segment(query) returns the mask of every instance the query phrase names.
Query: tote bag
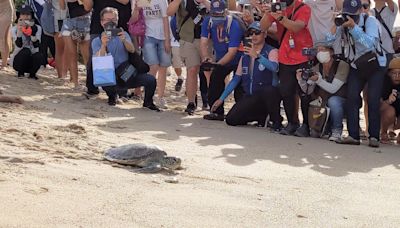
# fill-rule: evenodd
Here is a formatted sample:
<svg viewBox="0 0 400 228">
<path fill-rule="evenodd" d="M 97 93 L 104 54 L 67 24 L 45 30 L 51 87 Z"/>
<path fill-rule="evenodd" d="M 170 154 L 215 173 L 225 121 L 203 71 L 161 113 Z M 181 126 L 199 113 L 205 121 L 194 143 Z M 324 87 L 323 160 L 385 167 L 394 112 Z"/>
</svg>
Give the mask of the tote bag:
<svg viewBox="0 0 400 228">
<path fill-rule="evenodd" d="M 93 75 L 93 84 L 98 87 L 111 86 L 115 86 L 116 84 L 116 78 L 115 73 L 114 60 L 112 56 L 110 55 L 106 55 L 108 56 L 100 56 L 92 57 Z"/>
</svg>

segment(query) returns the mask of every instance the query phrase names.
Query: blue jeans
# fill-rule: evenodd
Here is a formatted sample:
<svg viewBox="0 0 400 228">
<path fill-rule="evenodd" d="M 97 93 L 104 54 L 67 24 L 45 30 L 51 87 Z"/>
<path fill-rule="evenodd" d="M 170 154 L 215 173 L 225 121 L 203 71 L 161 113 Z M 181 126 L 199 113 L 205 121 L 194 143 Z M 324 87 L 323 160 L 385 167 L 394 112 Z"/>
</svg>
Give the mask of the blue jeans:
<svg viewBox="0 0 400 228">
<path fill-rule="evenodd" d="M 170 53 L 166 53 L 164 44 L 164 40 L 160 40 L 152 37 L 146 36 L 144 40 L 144 45 L 142 49 L 143 53 L 144 60 L 147 64 L 152 65 L 159 65 L 162 67 L 167 67 L 171 66 L 171 55 Z"/>
<path fill-rule="evenodd" d="M 381 94 L 384 78 L 386 71 L 386 67 L 380 67 L 377 71 L 369 75 L 364 79 L 356 74 L 360 73 L 355 69 L 351 67 L 347 81 L 347 100 L 346 104 L 347 120 L 347 125 L 350 136 L 358 141 L 360 139 L 359 130 L 360 125 L 359 122 L 359 111 L 362 105 L 362 100 L 360 94 L 364 87 L 365 83 L 368 83 L 368 98 L 367 96 L 368 104 L 368 112 L 369 116 L 368 121 L 368 130 L 369 136 L 375 138 L 379 140 L 380 132 L 380 102 Z"/>
<path fill-rule="evenodd" d="M 109 99 L 114 100 L 118 97 L 116 96 L 119 95 L 123 92 L 127 91 L 128 89 L 135 88 L 143 86 L 145 90 L 144 103 L 142 104 L 146 106 L 152 104 L 153 104 L 153 97 L 155 92 L 156 86 L 156 81 L 155 77 L 149 74 L 139 74 L 135 76 L 130 78 L 125 84 L 118 84 L 115 86 L 111 86 L 103 87 L 103 90 L 105 90 L 109 98 Z"/>
<path fill-rule="evenodd" d="M 342 132 L 343 128 L 343 120 L 345 105 L 346 99 L 342 97 L 338 96 L 331 96 L 328 100 L 327 104 L 330 109 L 330 117 L 331 129 L 333 130 L 337 130 L 341 132 Z"/>
</svg>

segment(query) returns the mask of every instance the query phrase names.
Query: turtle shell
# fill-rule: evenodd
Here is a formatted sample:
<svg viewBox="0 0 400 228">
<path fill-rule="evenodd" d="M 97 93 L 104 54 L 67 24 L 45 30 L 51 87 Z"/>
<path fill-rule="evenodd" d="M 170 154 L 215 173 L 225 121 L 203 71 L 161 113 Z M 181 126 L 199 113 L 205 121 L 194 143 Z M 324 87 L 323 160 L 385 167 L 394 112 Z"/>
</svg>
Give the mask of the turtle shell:
<svg viewBox="0 0 400 228">
<path fill-rule="evenodd" d="M 142 166 L 143 162 L 151 160 L 155 161 L 159 161 L 163 159 L 168 154 L 159 147 L 154 145 L 149 145 L 141 143 L 136 144 L 132 144 L 124 145 L 119 147 L 113 148 L 107 150 L 104 155 L 105 159 L 114 162 L 121 164 Z"/>
</svg>

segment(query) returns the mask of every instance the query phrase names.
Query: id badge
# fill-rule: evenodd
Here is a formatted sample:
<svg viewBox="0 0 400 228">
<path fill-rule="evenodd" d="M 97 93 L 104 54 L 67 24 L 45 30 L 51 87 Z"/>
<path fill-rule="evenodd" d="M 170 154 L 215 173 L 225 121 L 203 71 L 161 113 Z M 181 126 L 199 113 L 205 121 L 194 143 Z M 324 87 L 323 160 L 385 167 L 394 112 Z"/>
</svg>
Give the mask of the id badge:
<svg viewBox="0 0 400 228">
<path fill-rule="evenodd" d="M 291 49 L 295 48 L 295 43 L 293 38 L 290 34 L 289 41 L 289 45 Z"/>
</svg>

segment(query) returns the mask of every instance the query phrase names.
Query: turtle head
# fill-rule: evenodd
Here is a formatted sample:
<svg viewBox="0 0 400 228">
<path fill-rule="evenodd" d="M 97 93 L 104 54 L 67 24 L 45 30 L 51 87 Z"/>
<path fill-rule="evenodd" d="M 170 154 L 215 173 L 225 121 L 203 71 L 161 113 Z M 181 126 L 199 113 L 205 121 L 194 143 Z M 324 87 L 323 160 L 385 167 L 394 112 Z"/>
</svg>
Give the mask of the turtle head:
<svg viewBox="0 0 400 228">
<path fill-rule="evenodd" d="M 173 170 L 180 168 L 181 164 L 181 159 L 176 157 L 165 157 L 162 163 L 162 165 L 163 167 L 168 169 Z"/>
</svg>

